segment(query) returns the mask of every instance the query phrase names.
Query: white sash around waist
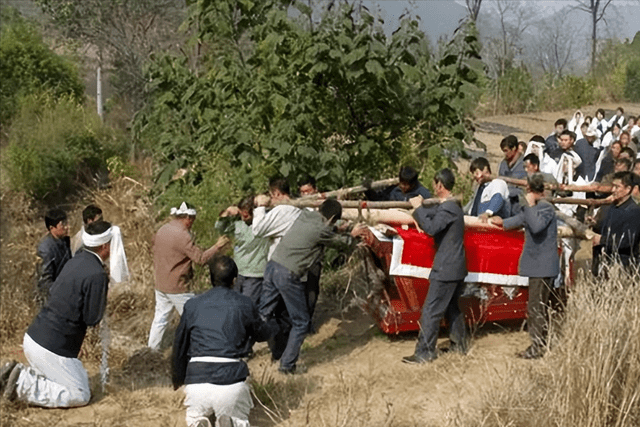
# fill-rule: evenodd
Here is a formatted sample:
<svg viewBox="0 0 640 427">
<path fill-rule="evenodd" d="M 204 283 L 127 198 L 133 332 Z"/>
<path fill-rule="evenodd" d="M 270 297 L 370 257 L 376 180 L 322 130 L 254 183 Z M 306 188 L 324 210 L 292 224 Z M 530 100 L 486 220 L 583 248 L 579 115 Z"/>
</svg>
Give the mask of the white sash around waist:
<svg viewBox="0 0 640 427">
<path fill-rule="evenodd" d="M 194 357 L 190 358 L 190 362 L 196 362 L 217 363 L 225 363 L 240 362 L 240 360 L 241 359 L 210 356 L 202 356 L 198 357 Z"/>
</svg>

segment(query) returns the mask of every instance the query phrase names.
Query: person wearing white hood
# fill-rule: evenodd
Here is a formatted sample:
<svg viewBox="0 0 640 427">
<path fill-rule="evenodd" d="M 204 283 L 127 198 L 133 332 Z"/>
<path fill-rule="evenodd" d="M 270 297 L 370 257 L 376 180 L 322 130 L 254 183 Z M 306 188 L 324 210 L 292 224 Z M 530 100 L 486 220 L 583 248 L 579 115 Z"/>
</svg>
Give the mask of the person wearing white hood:
<svg viewBox="0 0 640 427">
<path fill-rule="evenodd" d="M 23 348 L 29 367 L 15 361 L 9 362 L 0 369 L 0 381 L 5 399 L 23 401 L 33 405 L 54 408 L 74 407 L 86 405 L 91 396 L 88 374 L 78 356 L 88 327 L 98 325 L 105 312 L 109 278 L 104 269 L 104 262 L 109 258 L 112 228 L 108 222 L 98 221 L 88 226 L 81 236 L 85 249 L 67 262 L 52 286 L 49 298 L 24 335 Z"/>
<path fill-rule="evenodd" d="M 130 277 L 121 231 L 118 226 L 112 225 L 111 255 L 109 262 L 109 269 L 110 279 L 115 283 L 120 283 L 128 281 Z M 71 240 L 71 252 L 74 256 L 79 250 L 83 248 L 82 235 L 86 227 L 93 222 L 103 219 L 103 213 L 101 208 L 95 205 L 89 205 L 82 211 L 83 225 L 81 228 Z"/>
</svg>

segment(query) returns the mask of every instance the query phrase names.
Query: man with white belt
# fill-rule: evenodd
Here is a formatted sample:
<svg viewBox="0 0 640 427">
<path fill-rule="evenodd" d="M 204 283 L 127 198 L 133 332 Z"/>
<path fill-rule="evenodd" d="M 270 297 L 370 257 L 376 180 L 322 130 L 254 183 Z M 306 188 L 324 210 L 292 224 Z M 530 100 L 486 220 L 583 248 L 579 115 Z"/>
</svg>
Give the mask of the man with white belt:
<svg viewBox="0 0 640 427">
<path fill-rule="evenodd" d="M 175 337 L 172 361 L 172 380 L 175 390 L 185 384 L 186 423 L 190 427 L 210 427 L 209 415 L 216 414 L 216 427 L 249 427 L 249 411 L 253 406 L 250 390 L 246 380 L 249 375 L 248 365 L 240 358 L 247 356 L 247 342 L 251 339 L 264 342 L 270 335 L 270 328 L 260 320 L 257 309 L 249 297 L 232 290 L 238 272 L 236 264 L 230 257 L 222 256 L 213 259 L 209 265 L 212 289 L 187 301 Z"/>
<path fill-rule="evenodd" d="M 67 262 L 51 288 L 49 298 L 26 332 L 23 344 L 24 354 L 29 363 L 30 367 L 11 361 L 1 369 L 6 376 L 9 366 L 13 365 L 4 390 L 4 397 L 9 400 L 19 400 L 38 406 L 57 408 L 84 406 L 89 402 L 91 395 L 88 375 L 78 357 L 88 326 L 95 326 L 100 322 L 105 311 L 109 277 L 104 268 L 104 262 L 110 257 L 110 242 L 112 238 L 111 223 L 98 221 L 87 226 L 82 236 L 84 249 Z"/>
</svg>

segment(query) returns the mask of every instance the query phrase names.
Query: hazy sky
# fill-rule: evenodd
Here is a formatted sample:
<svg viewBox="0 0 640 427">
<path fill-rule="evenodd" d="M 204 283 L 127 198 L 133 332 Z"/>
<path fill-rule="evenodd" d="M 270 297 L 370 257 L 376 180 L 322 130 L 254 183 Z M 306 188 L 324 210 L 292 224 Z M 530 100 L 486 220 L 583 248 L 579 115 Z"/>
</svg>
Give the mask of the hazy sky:
<svg viewBox="0 0 640 427">
<path fill-rule="evenodd" d="M 466 15 L 465 0 L 368 0 L 363 2 L 371 11 L 380 10 L 380 14 L 385 21 L 385 27 L 391 31 L 398 27 L 398 18 L 407 10 L 421 18 L 422 28 L 429 36 L 433 44 L 437 41 L 440 36 L 450 37 L 457 26 L 460 19 Z M 640 1 L 634 0 L 613 0 L 613 4 L 620 13 L 614 14 L 614 9 L 607 9 L 607 15 L 608 33 L 617 35 L 621 40 L 626 37 L 632 39 L 636 32 L 640 30 Z M 510 0 L 514 1 L 525 1 L 530 4 L 535 2 L 541 18 L 566 6 L 572 6 L 577 4 L 575 0 Z M 573 15 L 580 23 L 584 22 L 585 30 L 589 27 L 589 15 L 585 12 L 576 11 Z M 484 0 L 481 7 L 481 13 L 489 11 L 492 6 L 492 0 Z M 600 35 L 607 35 L 604 25 L 598 28 Z"/>
</svg>

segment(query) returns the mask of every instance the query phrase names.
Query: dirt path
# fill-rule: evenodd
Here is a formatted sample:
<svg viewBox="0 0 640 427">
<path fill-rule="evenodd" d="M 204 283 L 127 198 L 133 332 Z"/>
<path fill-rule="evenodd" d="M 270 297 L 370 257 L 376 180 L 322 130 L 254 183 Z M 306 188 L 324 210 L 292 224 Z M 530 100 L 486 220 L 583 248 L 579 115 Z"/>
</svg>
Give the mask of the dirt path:
<svg viewBox="0 0 640 427">
<path fill-rule="evenodd" d="M 473 410 L 479 392 L 497 384 L 510 365 L 536 363 L 517 359 L 514 354 L 528 345 L 528 336 L 516 325 L 504 326 L 486 325 L 475 332 L 470 353 L 465 357 L 455 354 L 445 354 L 432 363 L 419 366 L 401 364 L 402 357 L 413 353 L 416 334 L 390 338 L 381 333 L 370 318 L 356 310 L 344 313 L 321 301 L 318 333 L 306 339 L 300 360 L 309 370 L 302 375 L 286 376 L 279 373 L 264 345 L 257 346 L 256 355 L 249 363 L 255 385 L 255 393 L 269 409 L 264 408 L 257 402 L 251 416 L 251 425 L 288 427 L 307 426 L 392 426 L 396 427 L 453 425 L 458 414 Z M 114 317 L 111 351 L 112 379 L 105 393 L 100 390 L 98 375 L 99 355 L 90 344 L 83 360 L 91 376 L 93 399 L 88 407 L 64 410 L 47 410 L 4 401 L 0 405 L 0 424 L 4 426 L 141 426 L 184 426 L 183 393 L 173 391 L 170 382 L 170 349 L 159 355 L 145 352 L 146 337 L 152 316 L 153 300 L 150 274 L 147 268 L 139 273 L 140 281 L 136 288 L 111 296 L 110 311 Z M 574 111 L 479 118 L 476 137 L 487 145 L 487 154 L 495 170 L 502 156 L 498 144 L 507 131 L 526 141 L 534 134 L 549 135 L 556 119 L 563 116 L 569 118 Z M 0 350 L 2 359 L 21 357 L 18 341 Z M 147 243 L 137 244 L 132 250 L 136 257 L 149 256 Z M 132 216 L 123 212 L 106 212 L 106 216 L 124 220 Z M 622 104 L 629 113 L 640 113 L 640 105 Z M 610 104 L 601 106 L 610 111 L 618 106 Z M 153 230 L 144 230 L 145 242 Z M 596 107 L 586 107 L 583 111 L 592 112 Z M 136 263 L 150 265 L 148 259 Z M 8 302 L 3 301 L 3 316 Z M 448 341 L 441 337 L 439 346 Z"/>
</svg>

